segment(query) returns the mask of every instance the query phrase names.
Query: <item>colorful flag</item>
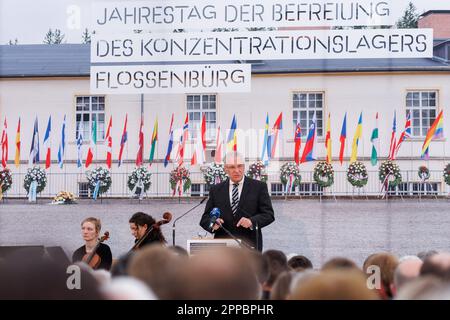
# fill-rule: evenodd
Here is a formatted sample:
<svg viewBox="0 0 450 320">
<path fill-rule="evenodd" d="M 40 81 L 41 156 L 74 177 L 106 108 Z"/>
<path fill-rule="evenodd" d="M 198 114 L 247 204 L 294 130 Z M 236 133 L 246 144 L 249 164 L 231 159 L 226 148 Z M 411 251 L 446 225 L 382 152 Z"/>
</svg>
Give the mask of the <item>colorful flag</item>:
<svg viewBox="0 0 450 320">
<path fill-rule="evenodd" d="M 95 118 L 92 122 L 91 127 L 91 134 L 90 145 L 88 150 L 87 159 L 86 157 L 85 167 L 88 168 L 92 162 L 93 161 L 94 153 L 96 147 L 97 141 L 97 123 Z"/>
<path fill-rule="evenodd" d="M 220 130 L 220 126 L 218 126 L 216 140 L 216 145 L 214 162 L 217 164 L 221 163 L 222 161 L 223 152 L 222 149 L 222 142 Z"/>
<path fill-rule="evenodd" d="M 191 160 L 191 165 L 202 164 L 206 163 L 205 162 L 206 156 L 206 114 L 203 114 L 202 120 L 201 127 L 198 131 L 197 140 L 196 139 L 196 144 Z"/>
<path fill-rule="evenodd" d="M 48 169 L 51 165 L 51 143 L 50 139 L 51 135 L 51 116 L 49 116 L 48 122 L 46 130 L 44 137 L 43 146 L 44 144 L 44 151 L 46 155 L 46 157 L 45 168 Z"/>
<path fill-rule="evenodd" d="M 83 136 L 83 130 L 84 130 L 82 120 L 81 122 L 80 120 L 78 129 L 77 146 L 77 167 L 80 168 L 82 167 L 82 154 Z"/>
<path fill-rule="evenodd" d="M 371 158 L 371 162 L 372 166 L 376 166 L 378 162 L 378 145 L 379 141 L 378 122 L 378 111 L 376 114 L 376 121 L 375 126 L 372 132 L 371 139 L 372 147 Z"/>
<path fill-rule="evenodd" d="M 359 142 L 361 138 L 362 134 L 362 111 L 361 113 L 358 122 L 356 130 L 353 141 L 352 147 L 352 151 L 351 156 L 350 163 L 357 161 L 358 149 Z"/>
<path fill-rule="evenodd" d="M 38 122 L 38 118 L 36 117 L 34 125 L 33 134 L 30 151 L 29 160 L 29 164 L 31 167 L 31 165 L 39 163 L 39 139 Z"/>
<path fill-rule="evenodd" d="M 305 147 L 303 151 L 302 157 L 300 162 L 302 163 L 310 161 L 316 160 L 315 157 L 314 152 L 316 132 L 316 117 L 315 112 L 310 127 L 305 145 Z"/>
<path fill-rule="evenodd" d="M 174 114 L 172 114 L 169 131 L 169 139 L 168 146 L 164 162 L 164 167 L 168 167 L 167 166 L 170 160 L 170 156 L 172 151 L 173 143 L 173 128 Z"/>
<path fill-rule="evenodd" d="M 58 163 L 60 168 L 62 169 L 63 167 L 64 157 L 65 153 L 66 137 L 66 131 L 65 133 L 66 127 L 66 115 L 64 115 L 64 117 L 61 132 L 61 140 L 58 149 Z"/>
<path fill-rule="evenodd" d="M 186 142 L 188 138 L 189 131 L 189 121 L 188 114 L 186 114 L 185 121 L 183 127 L 183 133 L 181 137 L 180 138 L 179 146 L 177 154 L 178 160 L 178 164 L 179 166 L 183 164 L 184 160 L 184 157 Z"/>
<path fill-rule="evenodd" d="M 149 165 L 151 166 L 153 162 L 155 153 L 156 151 L 156 145 L 158 138 L 158 121 L 156 117 L 152 134 L 151 143 L 151 149 L 149 157 Z"/>
<path fill-rule="evenodd" d="M 345 147 L 346 137 L 346 121 L 347 113 L 345 113 L 345 114 L 342 125 L 340 137 L 340 146 L 339 159 L 341 166 L 343 163 L 343 159 Z"/>
<path fill-rule="evenodd" d="M 329 113 L 326 126 L 326 133 L 325 146 L 327 151 L 327 155 L 326 159 L 327 163 L 331 163 L 332 159 L 332 147 L 331 136 L 331 132 L 330 125 L 331 127 L 330 120 L 330 113 Z"/>
<path fill-rule="evenodd" d="M 432 140 L 435 136 L 435 135 L 439 128 L 442 132 L 442 130 L 438 127 L 442 125 L 443 121 L 443 110 L 441 110 L 441 111 L 437 117 L 428 131 L 422 147 L 421 158 L 424 159 L 429 159 L 429 147 Z M 438 132 L 439 136 L 441 133 Z"/>
<path fill-rule="evenodd" d="M 389 157 L 387 157 L 391 160 L 394 160 L 395 158 L 396 140 L 396 111 L 394 111 L 394 115 L 392 131 L 391 136 L 389 151 Z"/>
<path fill-rule="evenodd" d="M 271 154 L 270 155 L 269 134 L 269 116 L 267 112 L 266 119 L 266 120 L 264 132 L 264 137 L 262 153 L 261 158 L 262 161 L 266 167 L 268 166 Z"/>
<path fill-rule="evenodd" d="M 4 125 L 4 126 L 1 139 L 2 157 L 2 165 L 5 169 L 6 168 L 8 159 L 8 144 L 7 125 L 7 121 L 5 116 Z M 1 185 L 0 187 L 1 189 Z"/>
<path fill-rule="evenodd" d="M 16 136 L 16 143 L 15 162 L 15 166 L 18 167 L 20 166 L 20 160 L 21 144 L 20 137 L 21 125 L 21 121 L 20 117 L 19 117 L 17 129 Z"/>
<path fill-rule="evenodd" d="M 109 170 L 112 166 L 112 137 L 111 133 L 112 129 L 112 116 L 111 114 L 109 121 L 105 138 L 106 148 L 107 152 L 106 157 L 106 164 Z"/>
<path fill-rule="evenodd" d="M 237 127 L 237 123 L 235 115 L 233 115 L 232 123 L 230 129 L 227 141 L 227 151 L 237 151 L 237 135 L 236 131 Z"/>
<path fill-rule="evenodd" d="M 135 160 L 136 167 L 138 167 L 142 166 L 143 162 L 143 158 L 144 140 L 144 136 L 143 127 L 144 123 L 143 118 L 143 113 L 141 112 L 140 128 L 139 132 L 138 141 L 138 151 L 136 157 L 136 162 Z"/>
<path fill-rule="evenodd" d="M 270 147 L 271 147 L 270 151 L 271 151 L 270 155 L 270 159 L 274 158 L 278 140 L 278 136 L 280 132 L 282 129 L 282 113 L 280 113 L 272 129 L 272 131 L 270 139 Z"/>
<path fill-rule="evenodd" d="M 296 124 L 295 136 L 294 140 L 295 142 L 294 159 L 296 164 L 299 165 L 300 163 L 300 156 L 299 152 L 301 147 L 301 143 L 302 137 L 301 127 L 299 123 Z"/>
<path fill-rule="evenodd" d="M 441 116 L 438 122 L 435 133 L 433 137 L 433 139 L 442 139 L 444 137 L 443 128 L 443 116 Z"/>
<path fill-rule="evenodd" d="M 127 141 L 127 113 L 126 115 L 123 131 L 121 138 L 119 155 L 118 160 L 118 167 L 120 167 L 122 163 L 122 159 L 124 147 Z"/>
<path fill-rule="evenodd" d="M 396 156 L 403 141 L 407 140 L 406 139 L 411 137 L 411 121 L 410 112 L 408 112 L 406 120 L 405 125 L 404 131 L 402 132 L 397 144 L 396 143 L 395 156 Z"/>
</svg>

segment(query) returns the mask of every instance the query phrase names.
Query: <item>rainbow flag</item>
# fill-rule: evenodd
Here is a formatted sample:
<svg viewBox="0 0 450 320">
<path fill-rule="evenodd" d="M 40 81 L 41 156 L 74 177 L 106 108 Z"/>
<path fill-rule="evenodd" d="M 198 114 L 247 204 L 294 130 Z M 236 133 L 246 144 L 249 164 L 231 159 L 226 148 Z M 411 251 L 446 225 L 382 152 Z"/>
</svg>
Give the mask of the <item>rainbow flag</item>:
<svg viewBox="0 0 450 320">
<path fill-rule="evenodd" d="M 428 131 L 422 147 L 421 158 L 424 159 L 429 159 L 429 147 L 432 140 L 438 135 L 438 136 L 443 135 L 443 128 L 442 130 L 443 122 L 443 112 L 441 109 L 441 111 L 437 117 Z"/>
<path fill-rule="evenodd" d="M 151 149 L 149 157 L 149 165 L 151 166 L 154 160 L 154 157 L 156 149 L 156 145 L 158 138 L 158 122 L 157 117 L 154 124 L 154 126 L 151 141 Z"/>
</svg>

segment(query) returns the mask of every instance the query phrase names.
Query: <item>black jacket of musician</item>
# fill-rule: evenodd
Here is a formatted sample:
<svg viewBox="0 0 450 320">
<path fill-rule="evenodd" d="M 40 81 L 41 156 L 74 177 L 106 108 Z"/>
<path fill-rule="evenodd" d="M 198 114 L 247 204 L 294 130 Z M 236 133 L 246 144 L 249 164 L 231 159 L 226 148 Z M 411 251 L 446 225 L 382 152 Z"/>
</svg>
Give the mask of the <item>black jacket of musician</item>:
<svg viewBox="0 0 450 320">
<path fill-rule="evenodd" d="M 230 201 L 229 186 L 229 179 L 219 184 L 212 186 L 209 193 L 209 198 L 206 205 L 204 213 L 201 218 L 200 225 L 209 232 L 214 233 L 214 238 L 229 238 L 228 234 L 221 228 L 213 232 L 209 229 L 210 223 L 210 213 L 212 209 L 216 207 L 220 209 L 221 213 L 221 217 L 224 221 L 223 226 L 236 237 L 241 239 L 258 250 L 262 252 L 263 244 L 261 229 L 271 223 L 275 220 L 274 212 L 266 183 L 245 177 L 243 186 L 239 200 L 237 212 L 233 215 Z M 252 222 L 253 228 L 236 227 L 237 223 L 243 217 L 249 218 Z"/>
</svg>

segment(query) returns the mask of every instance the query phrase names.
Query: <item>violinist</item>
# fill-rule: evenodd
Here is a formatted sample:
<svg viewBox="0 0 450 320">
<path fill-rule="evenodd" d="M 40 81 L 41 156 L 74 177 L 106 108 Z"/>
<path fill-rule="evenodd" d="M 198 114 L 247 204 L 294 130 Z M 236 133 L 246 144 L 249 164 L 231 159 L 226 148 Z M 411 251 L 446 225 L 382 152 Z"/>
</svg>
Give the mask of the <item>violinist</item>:
<svg viewBox="0 0 450 320">
<path fill-rule="evenodd" d="M 74 263 L 80 261 L 85 261 L 86 257 L 90 257 L 94 253 L 91 251 L 95 250 L 94 254 L 99 256 L 96 258 L 100 258 L 100 263 L 96 266 L 90 266 L 96 269 L 101 269 L 110 270 L 112 262 L 112 256 L 111 251 L 109 246 L 103 243 L 99 243 L 99 236 L 101 228 L 101 223 L 100 219 L 90 217 L 83 220 L 81 224 L 82 234 L 83 240 L 85 241 L 85 245 L 82 246 L 76 250 L 73 254 L 72 260 Z"/>
<path fill-rule="evenodd" d="M 163 244 L 167 243 L 167 242 L 155 220 L 152 216 L 149 215 L 142 212 L 136 212 L 129 220 L 130 229 L 132 234 L 135 238 L 135 243 L 140 242 L 139 248 L 146 245 L 156 243 Z M 153 229 L 150 233 L 146 232 L 153 227 Z"/>
</svg>

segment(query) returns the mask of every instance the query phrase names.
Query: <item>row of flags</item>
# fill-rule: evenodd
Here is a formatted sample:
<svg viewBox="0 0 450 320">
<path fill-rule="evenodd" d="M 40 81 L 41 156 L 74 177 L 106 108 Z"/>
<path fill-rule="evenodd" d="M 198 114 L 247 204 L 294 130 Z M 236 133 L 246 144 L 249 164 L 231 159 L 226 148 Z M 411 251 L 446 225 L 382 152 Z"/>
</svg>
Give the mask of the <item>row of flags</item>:
<svg viewBox="0 0 450 320">
<path fill-rule="evenodd" d="M 296 124 L 294 136 L 294 160 L 297 164 L 316 160 L 315 149 L 317 131 L 316 116 L 314 113 L 307 135 L 303 151 L 300 157 L 302 141 L 302 132 L 300 124 Z M 269 115 L 267 114 L 265 124 L 261 158 L 266 167 L 274 157 L 283 128 L 281 112 L 270 129 Z M 404 140 L 411 138 L 411 113 L 407 114 L 404 130 L 397 141 L 397 122 L 396 111 L 394 113 L 388 158 L 394 161 Z M 206 154 L 206 116 L 204 113 L 200 124 L 197 130 L 197 141 L 190 161 L 191 165 L 205 164 Z M 421 159 L 429 159 L 429 149 L 431 140 L 443 138 L 443 111 L 440 112 L 427 132 L 422 148 Z M 184 163 L 186 145 L 189 135 L 189 115 L 186 114 L 182 134 L 179 139 L 175 162 L 180 166 Z M 40 162 L 40 153 L 38 119 L 35 118 L 29 157 L 29 166 Z M 93 162 L 97 141 L 97 122 L 95 118 L 91 123 L 90 134 L 90 142 L 84 164 L 87 169 Z M 52 121 L 51 115 L 48 120 L 44 136 L 43 144 L 46 170 L 51 166 L 51 143 Z M 372 144 L 371 157 L 371 163 L 374 167 L 378 163 L 379 151 L 378 113 L 376 113 L 375 124 L 370 140 Z M 358 149 L 362 136 L 362 128 L 363 114 L 361 111 L 352 144 L 350 162 L 358 161 Z M 66 145 L 66 118 L 64 114 L 57 154 L 58 166 L 63 168 Z M 141 112 L 137 155 L 135 163 L 138 167 L 144 165 L 144 118 Z M 226 151 L 237 151 L 237 120 L 234 114 L 226 142 Z M 106 146 L 106 164 L 109 169 L 112 165 L 112 116 L 110 116 L 104 142 Z M 326 162 L 332 162 L 331 115 L 327 114 L 325 138 Z M 3 168 L 7 165 L 9 148 L 7 131 L 8 125 L 5 117 L 1 139 L 2 157 L 1 161 Z M 79 122 L 76 144 L 77 148 L 77 165 L 80 169 L 83 165 L 83 122 Z M 347 135 L 347 113 L 345 113 L 340 134 L 339 163 L 343 164 Z M 169 138 L 167 150 L 164 160 L 165 167 L 170 163 L 174 141 L 174 115 L 172 113 L 169 130 Z M 120 148 L 118 158 L 118 167 L 122 165 L 123 161 L 124 149 L 128 139 L 127 125 L 129 120 L 126 114 L 120 142 Z M 158 119 L 156 119 L 153 128 L 150 151 L 148 162 L 151 167 L 154 160 L 158 138 Z M 224 154 L 220 125 L 217 129 L 215 157 L 214 162 L 220 163 Z M 16 149 L 14 164 L 18 167 L 20 163 L 21 137 L 21 121 L 19 117 L 15 141 Z"/>
</svg>

